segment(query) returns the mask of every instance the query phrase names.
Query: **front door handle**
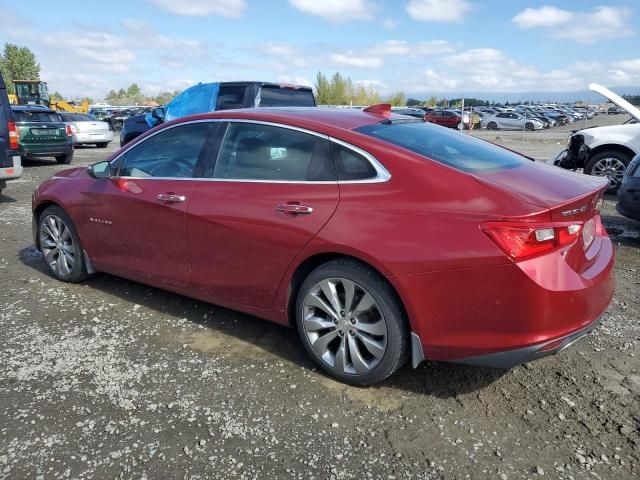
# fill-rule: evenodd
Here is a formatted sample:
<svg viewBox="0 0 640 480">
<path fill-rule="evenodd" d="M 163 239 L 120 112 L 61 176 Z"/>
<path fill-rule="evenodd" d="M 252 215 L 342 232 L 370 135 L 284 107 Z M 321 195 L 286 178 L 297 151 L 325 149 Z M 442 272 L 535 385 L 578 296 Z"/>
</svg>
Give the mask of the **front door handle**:
<svg viewBox="0 0 640 480">
<path fill-rule="evenodd" d="M 186 201 L 186 196 L 181 195 L 177 195 L 173 193 L 166 193 L 164 194 L 158 194 L 156 198 L 160 201 L 166 203 L 177 203 Z"/>
<path fill-rule="evenodd" d="M 286 204 L 276 205 L 276 210 L 284 213 L 290 215 L 300 215 L 302 214 L 307 215 L 313 213 L 313 208 L 305 205 L 301 205 L 296 203 L 290 203 Z"/>
</svg>

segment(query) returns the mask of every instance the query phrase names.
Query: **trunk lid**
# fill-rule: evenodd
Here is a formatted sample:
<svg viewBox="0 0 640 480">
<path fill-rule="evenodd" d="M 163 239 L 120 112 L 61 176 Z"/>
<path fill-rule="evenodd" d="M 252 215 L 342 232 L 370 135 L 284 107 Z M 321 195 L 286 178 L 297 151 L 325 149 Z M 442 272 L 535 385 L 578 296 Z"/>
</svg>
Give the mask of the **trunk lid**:
<svg viewBox="0 0 640 480">
<path fill-rule="evenodd" d="M 78 132 L 85 133 L 104 133 L 109 131 L 109 127 L 108 123 L 100 121 L 91 122 L 89 121 L 78 121 L 76 122 L 72 122 Z"/>
<path fill-rule="evenodd" d="M 26 122 L 22 122 L 16 125 L 20 132 L 20 142 L 24 144 L 31 144 L 62 143 L 67 142 L 66 128 L 64 123 L 27 122 Z"/>
</svg>

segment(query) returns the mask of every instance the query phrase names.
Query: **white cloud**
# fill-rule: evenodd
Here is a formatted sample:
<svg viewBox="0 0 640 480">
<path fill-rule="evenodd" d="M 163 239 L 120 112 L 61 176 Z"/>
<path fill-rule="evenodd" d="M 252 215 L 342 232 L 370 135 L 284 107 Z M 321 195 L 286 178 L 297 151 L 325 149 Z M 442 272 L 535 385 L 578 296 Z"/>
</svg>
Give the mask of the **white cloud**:
<svg viewBox="0 0 640 480">
<path fill-rule="evenodd" d="M 370 55 L 364 55 L 351 51 L 344 53 L 334 53 L 330 55 L 331 59 L 335 65 L 344 67 L 363 68 L 381 68 L 384 63 L 381 57 Z"/>
<path fill-rule="evenodd" d="M 409 0 L 406 9 L 407 13 L 415 20 L 427 22 L 461 22 L 465 14 L 470 11 L 472 7 L 470 2 L 466 0 Z"/>
<path fill-rule="evenodd" d="M 622 61 L 614 62 L 614 66 L 619 69 L 624 70 L 629 72 L 640 73 L 640 58 L 635 59 L 623 60 Z"/>
<path fill-rule="evenodd" d="M 382 24 L 384 28 L 389 29 L 387 30 L 392 30 L 398 27 L 399 26 L 398 22 L 394 20 L 389 18 L 390 19 L 385 19 Z"/>
<path fill-rule="evenodd" d="M 522 29 L 541 28 L 549 28 L 552 38 L 564 39 L 587 44 L 610 39 L 627 37 L 632 35 L 633 31 L 630 25 L 631 12 L 629 8 L 621 7 L 599 6 L 591 12 L 574 12 L 563 10 L 553 6 L 544 6 L 538 9 L 528 8 L 513 17 L 512 21 Z"/>
<path fill-rule="evenodd" d="M 270 42 L 272 41 L 259 45 L 257 48 L 257 50 L 268 55 L 279 56 L 289 56 L 294 55 L 298 52 L 297 48 L 290 44 L 282 42 Z"/>
<path fill-rule="evenodd" d="M 575 15 L 571 12 L 560 9 L 554 6 L 544 6 L 537 9 L 533 8 L 528 8 L 521 12 L 511 20 L 521 28 L 525 29 L 541 27 L 552 27 L 569 22 Z"/>
<path fill-rule="evenodd" d="M 182 0 L 178 1 L 174 0 L 147 0 L 157 7 L 169 13 L 185 16 L 196 16 L 200 17 L 213 16 L 223 16 L 233 18 L 237 18 L 242 16 L 246 9 L 246 5 L 245 0 Z"/>
<path fill-rule="evenodd" d="M 450 43 L 443 40 L 436 40 L 412 43 L 402 40 L 388 40 L 374 46 L 370 51 L 374 53 L 385 55 L 394 55 L 416 57 L 424 57 L 442 55 L 453 53 L 455 49 Z"/>
<path fill-rule="evenodd" d="M 303 76 L 295 76 L 281 75 L 277 78 L 278 82 L 296 85 L 301 86 L 313 86 L 313 82 L 312 82 L 307 78 Z"/>
<path fill-rule="evenodd" d="M 331 22 L 338 23 L 355 20 L 370 20 L 373 16 L 374 5 L 368 0 L 289 0 L 289 3 L 295 8 L 305 13 L 321 17 Z"/>
</svg>

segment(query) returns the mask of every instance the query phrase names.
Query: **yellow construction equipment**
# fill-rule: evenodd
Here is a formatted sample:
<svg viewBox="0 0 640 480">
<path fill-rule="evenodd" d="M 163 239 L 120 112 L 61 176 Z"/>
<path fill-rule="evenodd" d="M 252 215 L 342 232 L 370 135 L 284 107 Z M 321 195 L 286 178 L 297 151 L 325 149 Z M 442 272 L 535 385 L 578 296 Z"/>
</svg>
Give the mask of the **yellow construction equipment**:
<svg viewBox="0 0 640 480">
<path fill-rule="evenodd" d="M 89 104 L 87 100 L 84 100 L 81 105 L 74 105 L 62 100 L 51 100 L 48 94 L 47 82 L 37 81 L 15 80 L 13 82 L 15 89 L 15 95 L 9 95 L 9 100 L 11 104 L 26 105 L 41 105 L 59 111 L 82 113 L 87 113 L 89 109 Z"/>
</svg>

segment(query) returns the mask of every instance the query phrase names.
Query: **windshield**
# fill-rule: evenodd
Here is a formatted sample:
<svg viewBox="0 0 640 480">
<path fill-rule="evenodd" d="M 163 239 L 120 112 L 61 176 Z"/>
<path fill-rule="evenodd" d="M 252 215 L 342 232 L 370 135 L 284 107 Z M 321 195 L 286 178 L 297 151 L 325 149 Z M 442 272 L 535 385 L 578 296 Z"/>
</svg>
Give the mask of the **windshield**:
<svg viewBox="0 0 640 480">
<path fill-rule="evenodd" d="M 260 107 L 281 107 L 285 106 L 300 107 L 314 107 L 316 106 L 312 91 L 308 89 L 281 88 L 277 86 L 262 86 L 261 93 Z"/>
<path fill-rule="evenodd" d="M 411 151 L 427 158 L 460 170 L 468 172 L 495 171 L 517 167 L 529 161 L 526 158 L 502 148 L 460 132 L 452 131 L 432 124 L 420 122 L 412 122 L 396 123 L 382 122 L 357 128 L 355 131 L 365 134 Z"/>
</svg>

